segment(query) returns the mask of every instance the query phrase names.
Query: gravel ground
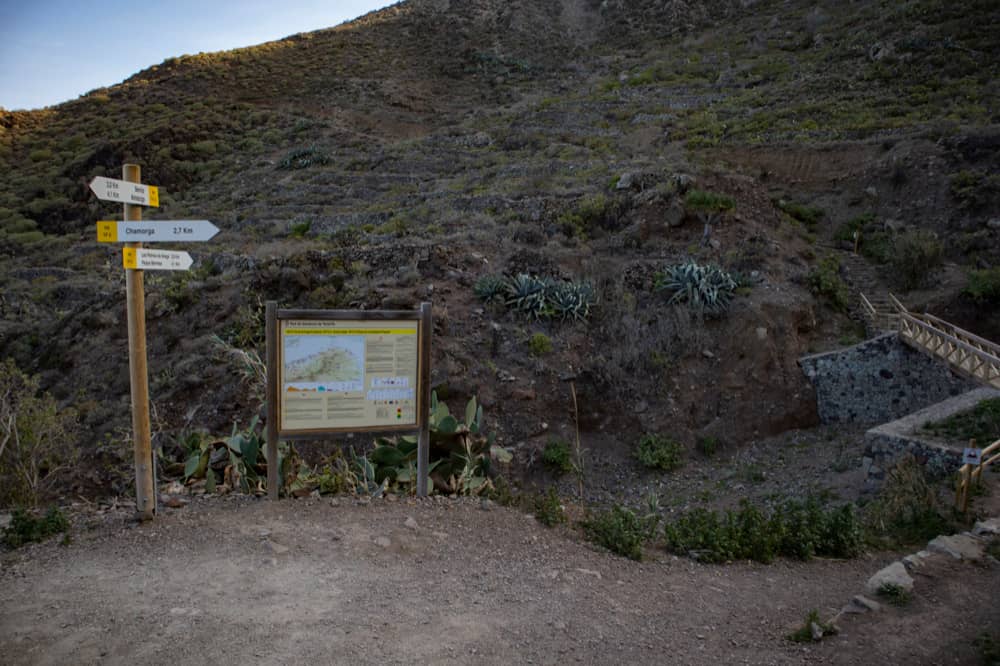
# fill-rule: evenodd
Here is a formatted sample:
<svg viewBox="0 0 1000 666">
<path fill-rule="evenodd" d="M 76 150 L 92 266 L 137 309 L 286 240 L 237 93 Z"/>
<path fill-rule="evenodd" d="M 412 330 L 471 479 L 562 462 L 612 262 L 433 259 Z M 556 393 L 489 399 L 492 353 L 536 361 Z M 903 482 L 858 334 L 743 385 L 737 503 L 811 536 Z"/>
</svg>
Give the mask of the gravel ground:
<svg viewBox="0 0 1000 666">
<path fill-rule="evenodd" d="M 803 646 L 784 639 L 813 607 L 829 617 L 863 588 L 868 576 L 899 554 L 884 553 L 851 560 L 778 561 L 774 564 L 703 565 L 651 548 L 642 564 L 623 559 L 584 543 L 574 529 L 547 529 L 519 511 L 465 500 L 379 500 L 363 506 L 347 499 L 284 500 L 276 503 L 239 497 L 197 499 L 182 509 L 167 509 L 152 524 L 134 524 L 125 509 L 77 516 L 73 544 L 61 547 L 55 541 L 0 554 L 0 654 L 6 664 L 352 663 L 601 664 L 616 661 L 647 664 L 934 664 L 978 663 L 972 641 L 983 629 L 1000 629 L 1000 613 L 992 603 L 1000 589 L 1000 565 L 947 564 L 918 581 L 917 595 L 908 607 L 844 620 L 841 635 Z"/>
</svg>

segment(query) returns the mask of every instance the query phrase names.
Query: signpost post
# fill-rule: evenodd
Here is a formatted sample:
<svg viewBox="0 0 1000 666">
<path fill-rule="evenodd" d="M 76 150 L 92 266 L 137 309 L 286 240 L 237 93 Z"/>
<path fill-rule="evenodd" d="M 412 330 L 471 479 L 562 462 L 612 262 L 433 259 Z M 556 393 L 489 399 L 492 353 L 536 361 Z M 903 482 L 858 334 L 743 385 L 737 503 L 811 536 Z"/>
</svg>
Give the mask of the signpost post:
<svg viewBox="0 0 1000 666">
<path fill-rule="evenodd" d="M 137 513 L 140 520 L 151 520 L 155 512 L 155 491 L 153 479 L 153 462 L 151 444 L 146 341 L 143 271 L 139 270 L 126 270 L 126 285 L 132 417 L 134 445 L 134 459 L 136 471 Z M 124 205 L 124 221 L 129 222 L 141 221 L 141 203 L 128 203 L 128 199 L 122 198 Z M 127 184 L 138 184 L 141 179 L 141 170 L 138 165 L 124 164 L 122 177 Z M 127 245 L 126 249 L 137 250 L 142 247 L 141 243 L 135 242 Z M 128 191 L 126 184 L 125 189 L 115 188 L 111 192 Z M 109 184 L 116 182 L 105 179 Z M 158 205 L 158 192 L 155 196 Z M 94 190 L 94 181 L 90 186 Z"/>
</svg>

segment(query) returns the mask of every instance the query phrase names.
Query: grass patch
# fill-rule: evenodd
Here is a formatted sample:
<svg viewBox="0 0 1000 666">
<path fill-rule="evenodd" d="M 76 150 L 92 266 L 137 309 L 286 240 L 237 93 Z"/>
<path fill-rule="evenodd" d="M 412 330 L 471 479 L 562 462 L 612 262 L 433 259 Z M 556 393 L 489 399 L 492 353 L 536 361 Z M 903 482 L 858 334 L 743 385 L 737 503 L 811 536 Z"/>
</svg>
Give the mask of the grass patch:
<svg viewBox="0 0 1000 666">
<path fill-rule="evenodd" d="M 683 445 L 663 435 L 655 434 L 645 434 L 639 440 L 635 448 L 634 457 L 644 466 L 651 469 L 658 469 L 664 471 L 673 471 L 680 468 L 683 464 Z"/>
<path fill-rule="evenodd" d="M 1000 397 L 981 401 L 973 408 L 953 415 L 943 420 L 925 424 L 922 429 L 937 436 L 965 443 L 974 440 L 981 445 L 988 445 L 1000 436 Z"/>
<path fill-rule="evenodd" d="M 814 609 L 809 611 L 802 627 L 787 635 L 788 640 L 799 643 L 803 643 L 812 642 L 820 640 L 825 636 L 836 635 L 836 629 L 830 624 L 823 623 L 819 618 L 818 611 Z"/>
</svg>

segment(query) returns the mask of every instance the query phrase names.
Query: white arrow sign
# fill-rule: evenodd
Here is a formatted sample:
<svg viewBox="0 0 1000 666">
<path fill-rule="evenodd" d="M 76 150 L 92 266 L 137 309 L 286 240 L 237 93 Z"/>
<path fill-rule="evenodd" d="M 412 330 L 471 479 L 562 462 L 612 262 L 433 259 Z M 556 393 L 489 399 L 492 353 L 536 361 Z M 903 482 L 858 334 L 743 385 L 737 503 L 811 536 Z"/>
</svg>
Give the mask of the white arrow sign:
<svg viewBox="0 0 1000 666">
<path fill-rule="evenodd" d="M 136 248 L 123 248 L 123 264 L 125 269 L 142 270 L 188 270 L 193 262 L 191 256 L 186 252 L 156 250 Z"/>
<path fill-rule="evenodd" d="M 119 221 L 98 221 L 97 226 L 97 241 L 106 243 L 125 242 L 204 242 L 214 237 L 220 231 L 214 224 L 206 220 L 133 221 Z"/>
<path fill-rule="evenodd" d="M 159 194 L 157 186 L 146 185 L 102 177 L 95 177 L 89 184 L 90 188 L 99 199 L 129 204 L 158 207 L 159 203 Z"/>
</svg>

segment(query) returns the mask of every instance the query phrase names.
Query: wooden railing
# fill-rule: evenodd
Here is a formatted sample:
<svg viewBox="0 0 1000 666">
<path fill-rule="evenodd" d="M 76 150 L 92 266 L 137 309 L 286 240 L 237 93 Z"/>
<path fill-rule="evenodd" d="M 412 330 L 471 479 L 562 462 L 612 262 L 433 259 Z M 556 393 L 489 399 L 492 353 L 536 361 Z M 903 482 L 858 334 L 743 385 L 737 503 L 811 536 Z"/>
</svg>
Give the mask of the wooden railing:
<svg viewBox="0 0 1000 666">
<path fill-rule="evenodd" d="M 982 450 L 980 456 L 980 463 L 976 466 L 966 463 L 960 468 L 958 481 L 956 487 L 956 509 L 966 513 L 968 508 L 970 487 L 981 481 L 984 468 L 1000 459 L 1000 439 Z M 970 444 L 972 448 L 976 448 L 974 439 Z"/>
<path fill-rule="evenodd" d="M 967 341 L 964 336 L 956 336 L 935 324 L 922 318 L 905 312 L 900 317 L 899 335 L 903 340 L 916 348 L 946 361 L 958 372 L 996 388 L 1000 388 L 1000 353 L 992 353 Z"/>
<path fill-rule="evenodd" d="M 880 309 L 863 293 L 859 292 L 861 312 L 874 331 L 885 331 L 896 330 L 898 323 L 898 314 L 895 310 L 891 311 Z"/>
</svg>

